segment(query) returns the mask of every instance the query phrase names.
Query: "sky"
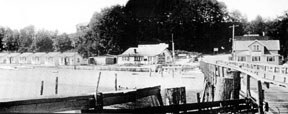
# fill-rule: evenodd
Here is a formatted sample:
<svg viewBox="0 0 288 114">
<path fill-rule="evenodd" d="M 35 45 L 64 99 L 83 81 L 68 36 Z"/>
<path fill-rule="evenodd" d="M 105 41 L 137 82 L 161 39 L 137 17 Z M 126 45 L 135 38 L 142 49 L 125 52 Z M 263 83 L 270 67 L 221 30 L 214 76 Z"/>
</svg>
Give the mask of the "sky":
<svg viewBox="0 0 288 114">
<path fill-rule="evenodd" d="M 89 22 L 94 12 L 100 12 L 103 8 L 118 4 L 122 5 L 126 4 L 128 0 L 0 0 L 0 26 L 8 27 L 12 29 L 20 29 L 30 25 L 34 25 L 37 30 L 42 29 L 53 30 L 51 31 L 58 30 L 60 34 L 64 32 L 68 33 L 72 33 L 76 32 L 76 24 L 82 23 Z M 278 16 L 282 15 L 285 10 L 288 10 L 288 0 L 217 0 L 219 1 L 223 1 L 226 5 L 229 11 L 238 10 L 243 14 L 247 16 L 249 21 L 253 20 L 258 14 L 265 18 L 270 18 L 272 19 Z"/>
<path fill-rule="evenodd" d="M 226 4 L 228 11 L 239 10 L 243 15 L 247 16 L 248 20 L 249 21 L 250 21 L 256 18 L 257 15 L 259 15 L 267 19 L 274 19 L 284 14 L 285 13 L 283 12 L 288 10 L 288 0 L 217 0 L 223 2 Z"/>
<path fill-rule="evenodd" d="M 100 12 L 104 8 L 112 6 L 117 4 L 124 5 L 126 4 L 128 0 L 0 0 L 0 26 L 8 27 L 12 29 L 20 29 L 30 25 L 34 25 L 37 30 L 44 29 L 53 31 L 58 30 L 60 34 L 64 32 L 68 33 L 72 33 L 76 32 L 76 24 L 82 23 L 89 22 L 94 12 Z"/>
</svg>

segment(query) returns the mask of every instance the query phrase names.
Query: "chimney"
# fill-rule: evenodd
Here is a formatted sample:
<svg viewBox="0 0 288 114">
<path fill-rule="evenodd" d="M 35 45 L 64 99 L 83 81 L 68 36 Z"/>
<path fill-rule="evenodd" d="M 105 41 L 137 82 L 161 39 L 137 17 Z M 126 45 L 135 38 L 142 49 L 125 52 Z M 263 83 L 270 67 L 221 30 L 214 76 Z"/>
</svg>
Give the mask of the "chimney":
<svg viewBox="0 0 288 114">
<path fill-rule="evenodd" d="M 134 53 L 137 54 L 137 49 L 134 49 Z"/>
</svg>

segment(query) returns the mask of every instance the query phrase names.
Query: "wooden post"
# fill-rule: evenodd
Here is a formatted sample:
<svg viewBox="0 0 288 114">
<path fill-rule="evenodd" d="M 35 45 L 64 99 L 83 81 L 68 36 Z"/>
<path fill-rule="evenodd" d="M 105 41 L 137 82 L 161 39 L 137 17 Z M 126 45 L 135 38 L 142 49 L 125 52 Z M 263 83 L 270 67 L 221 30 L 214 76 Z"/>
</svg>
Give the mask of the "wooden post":
<svg viewBox="0 0 288 114">
<path fill-rule="evenodd" d="M 163 74 L 164 70 L 165 69 L 161 68 L 161 77 L 163 77 Z"/>
<path fill-rule="evenodd" d="M 115 73 L 115 91 L 119 90 L 117 88 L 118 83 L 117 85 L 117 73 Z"/>
<path fill-rule="evenodd" d="M 174 70 L 176 69 L 172 68 L 172 76 L 174 79 L 174 73 L 175 71 Z"/>
<path fill-rule="evenodd" d="M 40 95 L 43 95 L 44 83 L 44 81 L 41 81 L 41 84 Z"/>
<path fill-rule="evenodd" d="M 160 106 L 164 106 L 164 105 L 161 94 L 161 90 L 160 87 L 156 96 L 159 102 Z"/>
<path fill-rule="evenodd" d="M 56 77 L 55 89 L 55 93 L 57 96 L 58 92 L 58 77 Z"/>
<path fill-rule="evenodd" d="M 100 112 L 102 112 L 103 108 L 103 94 L 102 93 L 98 93 L 97 92 L 96 97 L 95 101 L 96 99 L 95 106 L 94 110 L 99 113 Z"/>
<path fill-rule="evenodd" d="M 233 91 L 232 96 L 234 97 L 232 97 L 234 100 L 239 99 L 239 94 L 240 96 L 239 92 L 240 94 L 241 84 L 241 80 L 240 73 L 242 72 L 236 71 L 231 72 L 233 73 Z"/>
<path fill-rule="evenodd" d="M 258 81 L 258 113 L 260 114 L 264 114 L 263 107 L 263 97 L 264 99 L 263 95 L 264 96 L 262 88 L 262 84 L 261 81 Z"/>
<path fill-rule="evenodd" d="M 215 92 L 215 86 L 213 85 L 211 85 L 211 98 L 212 102 L 214 102 Z"/>
<path fill-rule="evenodd" d="M 215 93 L 214 100 L 217 101 L 229 100 L 230 99 L 233 88 L 233 73 L 229 72 L 230 73 L 225 73 L 224 70 L 223 66 L 221 71 L 222 76 L 217 78 L 217 83 L 215 85 Z"/>
<path fill-rule="evenodd" d="M 245 74 L 247 75 L 246 78 L 247 78 L 246 81 L 246 97 L 250 97 L 251 93 L 250 95 L 250 75 Z"/>
<path fill-rule="evenodd" d="M 197 93 L 197 103 L 200 103 L 201 99 L 200 101 L 200 93 Z"/>
<path fill-rule="evenodd" d="M 149 68 L 149 75 L 151 78 L 151 68 Z"/>
<path fill-rule="evenodd" d="M 168 105 L 173 105 L 186 104 L 186 96 L 185 87 L 181 87 L 179 88 L 169 88 L 165 89 L 165 104 Z"/>
<path fill-rule="evenodd" d="M 101 72 L 99 72 L 98 80 L 97 81 L 96 94 L 97 96 L 99 85 L 101 77 Z"/>
</svg>

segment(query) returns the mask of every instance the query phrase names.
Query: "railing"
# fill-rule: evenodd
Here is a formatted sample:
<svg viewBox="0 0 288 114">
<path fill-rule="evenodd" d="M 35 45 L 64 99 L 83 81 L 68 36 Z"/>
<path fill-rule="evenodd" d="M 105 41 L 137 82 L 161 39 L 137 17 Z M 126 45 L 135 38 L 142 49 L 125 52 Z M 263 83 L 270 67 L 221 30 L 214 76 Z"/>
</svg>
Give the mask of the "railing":
<svg viewBox="0 0 288 114">
<path fill-rule="evenodd" d="M 264 64 L 258 63 L 237 62 L 235 61 L 217 61 L 217 63 L 227 65 L 232 66 L 236 68 L 244 70 L 255 74 L 265 82 L 272 83 L 270 84 L 275 84 L 284 87 L 288 87 L 288 68 L 287 66 L 279 65 Z"/>
<path fill-rule="evenodd" d="M 214 101 L 215 99 L 219 100 L 219 98 L 224 100 L 227 99 L 233 99 L 238 98 L 240 94 L 246 98 L 251 100 L 255 104 L 257 105 L 258 111 L 261 114 L 265 113 L 264 112 L 263 104 L 265 103 L 264 100 L 264 91 L 262 88 L 262 83 L 275 83 L 274 81 L 265 79 L 261 77 L 256 74 L 246 70 L 244 70 L 236 65 L 230 65 L 235 63 L 220 62 L 212 63 L 201 61 L 200 66 L 201 69 L 205 76 L 206 85 L 206 89 L 203 94 L 202 101 Z M 250 93 L 255 93 L 250 90 L 250 78 L 257 80 L 257 91 L 256 96 L 254 96 Z M 241 86 L 245 88 L 240 91 L 239 84 L 242 84 Z M 244 86 L 243 83 L 242 83 L 244 78 L 246 83 Z M 240 76 L 240 74 L 242 77 L 242 82 Z M 231 98 L 230 95 L 234 97 Z M 267 110 L 267 106 L 266 109 L 264 110 Z M 228 90 L 228 95 L 227 93 Z"/>
</svg>

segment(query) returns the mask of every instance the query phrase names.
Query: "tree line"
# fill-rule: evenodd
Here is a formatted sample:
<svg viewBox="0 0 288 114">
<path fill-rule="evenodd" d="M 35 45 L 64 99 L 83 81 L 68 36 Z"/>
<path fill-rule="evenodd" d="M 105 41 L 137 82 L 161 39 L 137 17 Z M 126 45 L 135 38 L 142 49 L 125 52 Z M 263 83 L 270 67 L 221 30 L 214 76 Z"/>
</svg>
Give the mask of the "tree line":
<svg viewBox="0 0 288 114">
<path fill-rule="evenodd" d="M 44 29 L 37 31 L 36 31 L 34 26 L 31 25 L 19 30 L 13 30 L 8 27 L 0 27 L 1 48 L 1 51 L 16 52 L 21 52 L 19 53 L 28 52 L 44 52 L 61 51 L 61 52 L 70 50 L 74 49 L 72 42 L 72 40 L 66 33 L 60 34 L 59 35 L 57 31 L 49 31 Z"/>
<path fill-rule="evenodd" d="M 22 52 L 38 52 L 61 51 L 77 51 L 85 57 L 110 54 L 120 54 L 128 48 L 137 46 L 139 44 L 147 44 L 163 42 L 169 44 L 171 49 L 172 36 L 175 43 L 175 49 L 182 50 L 205 53 L 213 53 L 213 48 L 219 48 L 219 52 L 231 53 L 232 41 L 231 43 L 232 31 L 229 27 L 233 25 L 239 25 L 235 30 L 235 35 L 239 36 L 250 33 L 270 36 L 271 38 L 280 40 L 281 45 L 281 49 L 280 53 L 286 57 L 288 50 L 287 43 L 288 45 L 288 12 L 284 12 L 283 15 L 272 20 L 265 19 L 260 16 L 248 23 L 247 17 L 243 16 L 240 11 L 228 11 L 225 4 L 216 0 L 133 0 L 129 0 L 125 6 L 118 5 L 109 7 L 93 14 L 88 25 L 85 25 L 75 33 L 71 34 L 58 34 L 57 31 L 49 31 L 45 30 L 35 31 L 33 26 L 26 27 L 18 31 L 7 28 L 0 28 L 0 34 L 2 50 Z"/>
</svg>

